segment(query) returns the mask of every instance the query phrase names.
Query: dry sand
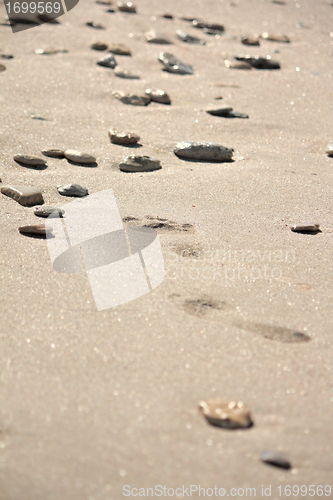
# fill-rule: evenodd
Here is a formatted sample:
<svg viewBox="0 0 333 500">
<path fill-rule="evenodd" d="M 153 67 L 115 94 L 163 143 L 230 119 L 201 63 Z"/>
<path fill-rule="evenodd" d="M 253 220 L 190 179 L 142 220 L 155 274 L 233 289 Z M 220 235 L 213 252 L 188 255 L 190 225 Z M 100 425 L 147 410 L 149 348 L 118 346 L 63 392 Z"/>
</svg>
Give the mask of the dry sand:
<svg viewBox="0 0 333 500">
<path fill-rule="evenodd" d="M 60 19 L 61 26 L 49 24 L 14 34 L 9 27 L 0 26 L 0 49 L 15 56 L 1 75 L 1 182 L 41 187 L 46 205 L 60 206 L 69 201 L 57 194 L 56 185 L 75 182 L 88 187 L 91 194 L 112 187 L 122 216 L 156 216 L 194 225 L 194 232 L 166 231 L 159 233 L 168 277 L 152 293 L 113 309 L 98 313 L 86 276 L 59 274 L 52 269 L 45 241 L 22 236 L 17 230 L 20 225 L 43 222 L 27 209 L 1 194 L 1 373 L 0 450 L 1 500 L 117 500 L 123 497 L 123 485 L 146 488 L 164 484 L 169 488 L 193 485 L 230 488 L 254 487 L 260 499 L 262 486 L 272 488 L 272 498 L 279 498 L 277 486 L 294 485 L 333 485 L 332 270 L 332 208 L 333 160 L 325 155 L 326 144 L 332 141 L 332 30 L 333 6 L 325 0 L 287 0 L 283 6 L 267 0 L 177 1 L 137 0 L 139 14 L 105 14 L 105 7 L 88 0 L 81 0 L 78 6 Z M 242 400 L 251 408 L 255 425 L 249 430 L 228 431 L 210 426 L 198 412 L 198 401 L 213 397 Z M 130 150 L 109 143 L 108 128 L 139 133 L 143 147 L 135 151 L 161 159 L 163 170 L 144 174 L 124 174 L 116 166 Z M 48 170 L 36 171 L 19 166 L 12 159 L 15 154 L 38 154 L 47 147 L 78 148 L 97 157 L 99 167 L 92 169 L 67 164 L 66 160 L 48 159 Z M 184 162 L 172 153 L 178 140 L 217 142 L 235 149 L 235 163 L 220 164 Z M 119 64 L 141 75 L 140 81 L 118 79 L 111 70 L 95 65 L 101 54 L 88 48 L 95 39 L 128 44 L 134 57 L 116 57 Z M 145 108 L 127 106 L 111 97 L 112 90 L 142 92 L 148 87 L 165 89 L 172 99 L 171 107 L 153 103 Z M 268 55 L 282 63 L 279 71 L 240 71 L 224 68 L 224 60 L 240 53 Z M 256 323 L 293 329 L 311 336 L 307 343 L 283 343 L 265 338 L 252 326 Z M 165 74 L 156 58 L 164 48 L 194 67 L 194 76 Z M 178 19 L 183 14 L 225 24 L 226 33 L 219 38 L 207 36 Z M 286 33 L 291 39 L 290 45 L 264 41 L 260 47 L 242 46 L 239 36 L 265 31 Z M 260 453 L 266 449 L 282 450 L 291 460 L 294 468 L 288 472 L 260 463 Z M 204 110 L 228 105 L 251 116 L 249 120 L 216 118 Z M 175 45 L 163 47 L 146 43 L 141 36 L 152 27 L 173 38 Z M 190 46 L 176 39 L 175 32 L 179 27 L 207 40 L 207 46 Z M 321 224 L 322 232 L 314 236 L 292 233 L 289 226 L 308 221 Z M 60 47 L 69 51 L 52 56 L 35 55 L 35 48 Z M 85 26 L 86 21 L 100 22 L 108 27 L 102 32 Z M 176 16 L 173 21 L 158 17 L 167 10 Z M 31 120 L 32 113 L 50 121 Z"/>
</svg>

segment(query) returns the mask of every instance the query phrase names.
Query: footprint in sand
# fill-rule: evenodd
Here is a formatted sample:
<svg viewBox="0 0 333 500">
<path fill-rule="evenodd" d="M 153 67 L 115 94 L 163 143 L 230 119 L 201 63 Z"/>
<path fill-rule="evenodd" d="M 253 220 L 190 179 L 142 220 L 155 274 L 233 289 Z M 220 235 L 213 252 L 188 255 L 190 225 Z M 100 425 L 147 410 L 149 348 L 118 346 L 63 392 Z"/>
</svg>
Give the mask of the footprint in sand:
<svg viewBox="0 0 333 500">
<path fill-rule="evenodd" d="M 192 315 L 201 317 L 214 311 L 215 310 L 222 310 L 226 307 L 226 303 L 222 301 L 218 301 L 209 297 L 203 297 L 196 299 L 188 299 L 184 301 L 182 305 L 184 309 L 187 313 Z"/>
<path fill-rule="evenodd" d="M 239 328 L 258 334 L 270 340 L 285 343 L 296 343 L 307 342 L 311 340 L 311 337 L 306 334 L 284 327 L 267 325 L 259 323 L 244 323 L 240 324 L 234 324 Z"/>
<path fill-rule="evenodd" d="M 133 225 L 137 226 L 148 227 L 156 229 L 162 232 L 170 231 L 185 232 L 194 232 L 194 228 L 192 224 L 186 223 L 180 223 L 156 216 L 147 215 L 143 218 L 139 218 L 131 216 L 127 216 L 123 218 L 123 222 L 129 225 Z"/>
</svg>

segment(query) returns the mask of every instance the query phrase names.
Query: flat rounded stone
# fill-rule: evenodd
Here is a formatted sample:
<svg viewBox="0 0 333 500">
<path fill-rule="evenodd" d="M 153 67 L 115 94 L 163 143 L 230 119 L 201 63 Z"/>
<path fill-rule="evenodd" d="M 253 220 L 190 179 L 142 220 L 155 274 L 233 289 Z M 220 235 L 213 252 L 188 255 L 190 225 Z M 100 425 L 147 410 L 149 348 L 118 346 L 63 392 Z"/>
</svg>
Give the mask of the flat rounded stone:
<svg viewBox="0 0 333 500">
<path fill-rule="evenodd" d="M 219 162 L 226 162 L 231 160 L 233 155 L 233 149 L 217 144 L 213 143 L 195 142 L 178 142 L 173 152 L 181 159 L 186 159 L 196 161 Z"/>
<path fill-rule="evenodd" d="M 287 470 L 291 468 L 291 464 L 290 462 L 284 455 L 277 451 L 271 450 L 265 450 L 261 455 L 261 460 L 266 463 L 272 465 L 282 468 Z"/>
<path fill-rule="evenodd" d="M 182 30 L 178 29 L 176 32 L 178 38 L 185 43 L 202 45 L 206 45 L 206 41 L 197 37 L 190 35 L 186 32 Z"/>
<path fill-rule="evenodd" d="M 132 94 L 125 94 L 124 92 L 118 91 L 113 91 L 112 94 L 113 96 L 125 104 L 140 106 L 147 106 L 150 102 L 151 100 L 149 96 L 143 96 Z"/>
<path fill-rule="evenodd" d="M 245 62 L 247 63 L 251 66 L 256 69 L 264 69 L 273 70 L 280 69 L 280 65 L 279 62 L 272 60 L 270 56 L 264 57 L 259 56 L 243 55 L 239 55 L 235 56 L 236 60 Z"/>
<path fill-rule="evenodd" d="M 69 51 L 65 49 L 52 48 L 44 49 L 39 48 L 39 49 L 34 50 L 35 54 L 42 55 L 54 55 L 58 53 L 66 53 Z"/>
<path fill-rule="evenodd" d="M 14 58 L 14 56 L 10 54 L 0 54 L 0 58 L 3 59 L 9 60 Z"/>
<path fill-rule="evenodd" d="M 154 90 L 150 89 L 146 89 L 146 94 L 150 97 L 151 101 L 157 102 L 163 104 L 170 105 L 171 103 L 170 96 L 162 90 L 158 89 Z"/>
<path fill-rule="evenodd" d="M 298 224 L 291 227 L 291 231 L 295 232 L 306 233 L 316 233 L 320 231 L 320 225 L 318 224 L 307 223 L 303 224 Z"/>
<path fill-rule="evenodd" d="M 22 185 L 9 185 L 1 187 L 1 192 L 5 195 L 13 199 L 23 206 L 30 207 L 30 206 L 39 205 L 43 204 L 44 202 L 42 194 L 38 189 L 30 186 Z"/>
<path fill-rule="evenodd" d="M 172 41 L 162 33 L 157 33 L 153 30 L 151 30 L 145 33 L 145 37 L 146 41 L 150 43 L 163 44 L 172 44 Z"/>
<path fill-rule="evenodd" d="M 213 425 L 229 429 L 250 428 L 253 424 L 249 408 L 245 406 L 243 402 L 228 401 L 217 398 L 200 402 L 199 407 L 201 411 L 209 423 Z"/>
<path fill-rule="evenodd" d="M 160 16 L 166 19 L 172 19 L 175 17 L 170 13 L 165 13 Z"/>
<path fill-rule="evenodd" d="M 67 159 L 71 161 L 76 163 L 87 164 L 91 164 L 96 163 L 96 159 L 94 156 L 84 153 L 81 152 L 77 150 L 65 150 L 64 154 Z"/>
<path fill-rule="evenodd" d="M 109 45 L 109 52 L 118 55 L 131 56 L 131 51 L 126 45 L 119 43 L 111 43 L 113 44 Z"/>
<path fill-rule="evenodd" d="M 233 61 L 225 60 L 225 65 L 227 68 L 245 70 L 252 70 L 252 67 L 249 63 L 242 61 L 243 62 L 239 61 L 235 62 Z"/>
<path fill-rule="evenodd" d="M 193 69 L 191 66 L 184 63 L 180 60 L 176 58 L 173 54 L 164 52 L 160 52 L 158 59 L 163 65 L 165 70 L 171 73 L 181 74 L 182 75 L 189 74 L 193 74 Z"/>
<path fill-rule="evenodd" d="M 0 72 L 4 71 L 5 69 L 6 71 L 6 66 L 2 64 L 0 64 Z"/>
<path fill-rule="evenodd" d="M 138 156 L 132 155 L 125 158 L 119 165 L 119 170 L 126 172 L 147 172 L 161 169 L 160 161 L 148 156 Z"/>
<path fill-rule="evenodd" d="M 140 136 L 134 133 L 126 133 L 120 132 L 114 129 L 110 129 L 108 133 L 111 141 L 111 143 L 121 145 L 133 145 L 137 143 L 140 139 Z"/>
<path fill-rule="evenodd" d="M 65 158 L 65 151 L 60 149 L 54 148 L 50 148 L 52 149 L 43 150 L 42 153 L 45 156 L 54 158 L 61 159 Z"/>
<path fill-rule="evenodd" d="M 112 69 L 114 69 L 117 65 L 117 63 L 113 54 L 112 53 L 108 53 L 105 57 L 101 58 L 96 64 L 100 66 L 105 67 Z"/>
<path fill-rule="evenodd" d="M 13 157 L 14 160 L 19 163 L 26 166 L 32 166 L 39 167 L 44 166 L 46 165 L 46 161 L 42 158 L 36 156 L 30 155 L 26 155 L 18 154 Z"/>
<path fill-rule="evenodd" d="M 105 28 L 105 26 L 99 23 L 93 22 L 87 22 L 86 25 L 93 28 L 101 30 L 104 30 Z"/>
<path fill-rule="evenodd" d="M 40 224 L 36 225 L 28 225 L 22 226 L 18 229 L 21 234 L 29 234 L 45 236 L 52 233 L 53 228 L 44 224 Z"/>
<path fill-rule="evenodd" d="M 50 206 L 41 206 L 34 208 L 34 214 L 39 217 L 47 218 L 49 217 L 51 218 L 56 217 L 61 217 L 63 216 L 65 212 L 63 209 L 57 208 Z"/>
<path fill-rule="evenodd" d="M 135 13 L 137 12 L 136 7 L 132 2 L 128 2 L 118 1 L 117 4 L 118 10 L 122 12 Z"/>
<path fill-rule="evenodd" d="M 95 41 L 97 42 L 92 43 L 90 47 L 91 47 L 91 49 L 99 51 L 103 51 L 108 49 L 108 44 L 105 43 L 100 41 Z"/>
<path fill-rule="evenodd" d="M 130 71 L 120 67 L 119 65 L 115 70 L 114 73 L 117 77 L 128 79 L 140 79 L 140 76 L 137 75 L 131 72 Z"/>
<path fill-rule="evenodd" d="M 248 114 L 237 112 L 238 111 L 233 111 L 233 108 L 231 108 L 225 107 L 227 108 L 222 108 L 211 110 L 207 110 L 206 112 L 214 116 L 229 118 L 249 118 Z"/>
<path fill-rule="evenodd" d="M 65 185 L 61 186 L 57 186 L 58 191 L 61 195 L 65 196 L 82 197 L 87 195 L 88 193 L 88 189 L 79 185 L 74 183 L 74 184 Z"/>
<path fill-rule="evenodd" d="M 193 27 L 195 27 L 201 29 L 206 29 L 218 32 L 224 32 L 224 26 L 220 24 L 214 23 L 209 23 L 198 19 L 194 19 L 192 22 Z"/>
<path fill-rule="evenodd" d="M 254 46 L 260 46 L 260 41 L 257 36 L 243 36 L 241 39 L 241 43 L 245 45 Z"/>
<path fill-rule="evenodd" d="M 333 157 L 333 143 L 331 143 L 327 145 L 326 149 L 326 153 L 329 157 Z"/>
<path fill-rule="evenodd" d="M 290 40 L 288 36 L 283 34 L 277 34 L 265 32 L 261 34 L 261 38 L 265 40 L 283 43 L 290 43 Z"/>
</svg>

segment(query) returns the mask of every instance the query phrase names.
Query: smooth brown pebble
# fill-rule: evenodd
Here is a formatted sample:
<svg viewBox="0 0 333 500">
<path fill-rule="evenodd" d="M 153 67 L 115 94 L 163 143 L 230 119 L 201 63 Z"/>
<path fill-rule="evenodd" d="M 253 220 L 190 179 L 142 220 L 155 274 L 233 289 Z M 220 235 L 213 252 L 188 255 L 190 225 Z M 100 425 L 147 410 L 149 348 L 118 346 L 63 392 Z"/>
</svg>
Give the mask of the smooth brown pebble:
<svg viewBox="0 0 333 500">
<path fill-rule="evenodd" d="M 199 407 L 208 422 L 213 425 L 223 427 L 228 429 L 247 428 L 253 425 L 249 408 L 245 406 L 243 402 L 228 401 L 217 398 L 200 402 Z"/>
<path fill-rule="evenodd" d="M 53 228 L 44 224 L 41 224 L 37 225 L 28 225 L 19 227 L 19 232 L 22 234 L 33 234 L 38 235 L 45 236 L 48 234 L 52 233 Z"/>
<path fill-rule="evenodd" d="M 67 159 L 75 163 L 84 164 L 91 164 L 96 163 L 96 159 L 94 156 L 84 153 L 81 152 L 77 150 L 65 150 L 64 154 Z"/>
<path fill-rule="evenodd" d="M 114 54 L 118 55 L 131 56 L 131 51 L 126 45 L 119 43 L 113 43 L 109 45 L 108 51 Z"/>
<path fill-rule="evenodd" d="M 109 48 L 107 44 L 103 42 L 98 41 L 91 44 L 91 49 L 99 51 L 103 51 Z"/>
<path fill-rule="evenodd" d="M 5 195 L 13 199 L 23 206 L 29 207 L 31 206 L 44 204 L 42 193 L 37 189 L 29 186 L 23 185 L 9 185 L 1 187 L 1 192 Z"/>
<path fill-rule="evenodd" d="M 43 150 L 42 153 L 44 156 L 60 159 L 61 159 L 65 158 L 65 154 L 64 150 L 58 149 L 54 148 L 56 149 L 53 149 Z"/>
<path fill-rule="evenodd" d="M 117 4 L 118 10 L 122 12 L 136 13 L 136 8 L 133 4 L 132 2 L 128 2 L 118 1 Z"/>
<path fill-rule="evenodd" d="M 320 228 L 319 224 L 313 224 L 309 223 L 311 224 L 298 224 L 291 227 L 291 231 L 296 232 L 317 232 L 321 229 Z"/>
<path fill-rule="evenodd" d="M 43 158 L 40 158 L 36 156 L 30 155 L 26 155 L 18 154 L 13 157 L 14 160 L 19 163 L 28 166 L 43 166 L 47 163 L 46 162 Z"/>
<path fill-rule="evenodd" d="M 4 71 L 5 69 L 6 71 L 6 67 L 2 64 L 0 64 L 0 72 Z"/>
</svg>

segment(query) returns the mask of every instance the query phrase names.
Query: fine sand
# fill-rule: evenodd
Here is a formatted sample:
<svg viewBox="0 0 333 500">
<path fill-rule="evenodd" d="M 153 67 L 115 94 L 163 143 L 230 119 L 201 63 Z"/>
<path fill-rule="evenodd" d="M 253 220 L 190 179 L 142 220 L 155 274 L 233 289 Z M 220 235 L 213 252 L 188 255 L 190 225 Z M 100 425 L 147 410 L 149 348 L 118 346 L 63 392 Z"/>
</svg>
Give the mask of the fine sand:
<svg viewBox="0 0 333 500">
<path fill-rule="evenodd" d="M 326 144 L 333 141 L 332 104 L 333 6 L 326 0 L 286 0 L 284 5 L 267 0 L 179 1 L 137 0 L 138 14 L 105 13 L 106 6 L 83 0 L 71 12 L 59 18 L 61 25 L 47 24 L 13 34 L 10 27 L 0 26 L 0 52 L 15 55 L 13 60 L 0 60 L 7 67 L 1 74 L 1 184 L 27 184 L 41 188 L 46 205 L 61 206 L 72 200 L 58 195 L 56 185 L 73 182 L 86 186 L 91 194 L 112 187 L 122 217 L 135 216 L 141 225 L 150 215 L 179 223 L 175 230 L 158 230 L 166 268 L 166 280 L 149 294 L 116 308 L 98 312 L 86 275 L 56 273 L 51 264 L 45 240 L 20 235 L 18 226 L 44 221 L 11 199 L 0 194 L 1 242 L 0 268 L 1 286 L 0 498 L 6 500 L 120 500 L 124 488 L 184 487 L 224 488 L 231 498 L 231 488 L 256 488 L 256 498 L 262 498 L 262 487 L 271 489 L 271 498 L 288 498 L 311 498 L 285 494 L 284 485 L 333 485 L 332 268 L 332 222 L 333 160 L 325 155 Z M 199 401 L 215 397 L 244 402 L 252 410 L 253 428 L 233 431 L 210 426 L 198 411 Z M 47 159 L 48 168 L 42 171 L 22 167 L 13 161 L 14 154 L 36 154 L 48 147 L 78 149 L 97 157 L 98 168 L 75 166 L 65 160 Z M 180 140 L 215 142 L 235 149 L 234 162 L 217 164 L 182 161 L 172 151 Z M 118 64 L 142 76 L 140 80 L 117 79 L 112 70 L 95 65 L 102 53 L 89 49 L 92 41 L 123 42 L 132 49 L 132 57 L 116 56 Z M 171 106 L 153 103 L 146 107 L 127 106 L 111 96 L 114 89 L 141 94 L 147 87 L 164 89 L 171 97 Z M 239 53 L 268 56 L 282 64 L 277 71 L 244 71 L 225 68 L 224 61 Z M 118 170 L 119 161 L 132 152 L 160 159 L 163 169 L 154 172 L 127 174 Z M 161 49 L 173 53 L 195 69 L 192 77 L 165 73 L 157 59 Z M 111 144 L 107 133 L 110 127 L 139 134 L 142 147 L 134 150 Z M 242 46 L 239 36 L 265 32 L 288 34 L 291 44 L 263 41 L 260 47 Z M 206 35 L 178 17 L 184 15 L 224 24 L 227 31 L 218 38 Z M 261 463 L 259 454 L 266 449 L 280 450 L 293 462 L 289 472 Z M 205 110 L 224 106 L 249 114 L 249 119 L 227 119 L 208 115 Z M 141 38 L 151 28 L 170 36 L 175 44 L 167 46 L 149 44 Z M 292 233 L 291 225 L 305 222 L 319 223 L 322 232 L 314 235 Z M 208 41 L 206 46 L 187 45 L 175 37 L 179 28 Z M 264 326 L 290 329 L 310 336 L 309 342 L 286 343 L 289 332 Z M 35 48 L 67 48 L 67 53 L 36 55 Z M 85 26 L 87 20 L 105 24 L 104 32 Z M 167 10 L 176 16 L 172 21 L 159 17 Z M 181 232 L 179 224 L 191 224 L 194 229 Z M 1 5 L 1 18 L 6 18 L 5 6 Z M 241 490 L 232 497 L 244 498 Z"/>
</svg>

